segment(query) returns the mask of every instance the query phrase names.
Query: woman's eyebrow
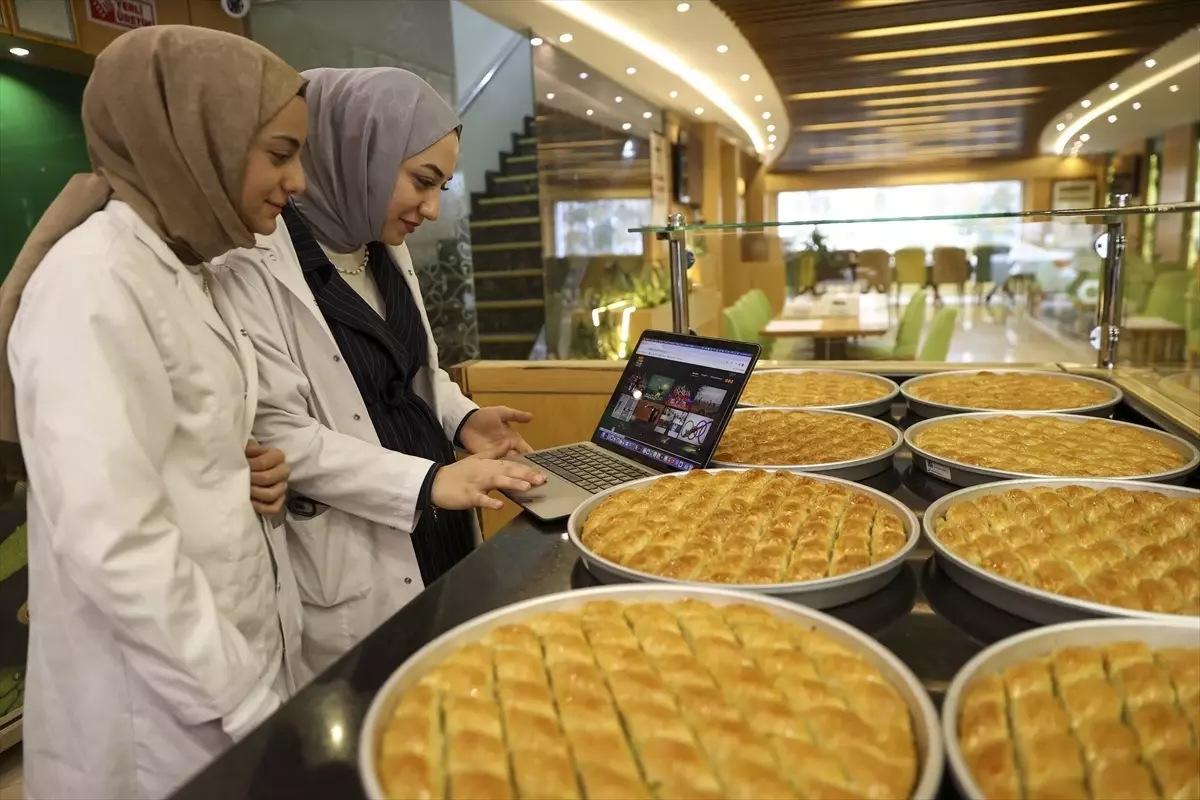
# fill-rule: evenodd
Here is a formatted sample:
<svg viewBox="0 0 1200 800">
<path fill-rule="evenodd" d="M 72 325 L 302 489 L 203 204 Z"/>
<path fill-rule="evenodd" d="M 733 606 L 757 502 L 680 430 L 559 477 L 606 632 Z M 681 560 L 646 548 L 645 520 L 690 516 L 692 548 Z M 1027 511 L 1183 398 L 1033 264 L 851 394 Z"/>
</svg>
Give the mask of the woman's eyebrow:
<svg viewBox="0 0 1200 800">
<path fill-rule="evenodd" d="M 274 139 L 281 140 L 289 144 L 293 147 L 299 149 L 301 145 L 298 139 L 285 134 L 278 134 L 272 137 Z"/>
<path fill-rule="evenodd" d="M 431 163 L 427 163 L 420 166 L 430 170 L 436 174 L 438 178 L 444 181 L 446 177 L 443 171 L 439 167 Z"/>
</svg>

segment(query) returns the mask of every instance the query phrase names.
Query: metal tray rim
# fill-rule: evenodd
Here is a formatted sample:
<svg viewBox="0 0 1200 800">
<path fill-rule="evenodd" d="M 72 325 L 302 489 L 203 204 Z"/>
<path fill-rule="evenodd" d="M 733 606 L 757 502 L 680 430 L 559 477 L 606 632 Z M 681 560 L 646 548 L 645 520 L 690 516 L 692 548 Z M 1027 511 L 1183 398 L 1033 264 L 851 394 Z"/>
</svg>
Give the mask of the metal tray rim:
<svg viewBox="0 0 1200 800">
<path fill-rule="evenodd" d="M 824 406 L 760 406 L 739 401 L 739 407 L 752 409 L 779 408 L 814 410 L 832 410 L 851 411 L 855 409 L 873 408 L 878 405 L 880 411 L 890 408 L 900 393 L 900 385 L 891 379 L 880 375 L 856 371 L 828 369 L 775 368 L 771 369 L 754 370 L 756 373 L 767 374 L 773 373 L 786 374 L 811 374 L 809 373 L 849 375 L 866 378 L 890 385 L 891 391 L 886 396 L 862 402 Z"/>
<path fill-rule="evenodd" d="M 533 598 L 499 608 L 458 625 L 430 641 L 405 660 L 378 689 L 361 723 L 357 760 L 359 775 L 367 797 L 373 800 L 385 800 L 386 796 L 379 783 L 375 762 L 377 730 L 384 714 L 389 712 L 398 686 L 436 652 L 481 629 L 487 629 L 510 617 L 581 605 L 591 600 L 620 599 L 627 594 L 630 602 L 641 600 L 678 600 L 691 598 L 721 605 L 747 603 L 766 606 L 782 617 L 807 624 L 824 633 L 832 631 L 844 641 L 849 640 L 871 654 L 893 685 L 901 684 L 909 695 L 907 705 L 913 717 L 914 729 L 920 728 L 925 735 L 926 751 L 918 761 L 920 773 L 910 797 L 934 799 L 942 779 L 945 761 L 937 711 L 921 683 L 909 667 L 881 643 L 854 627 L 821 612 L 774 598 L 734 591 L 720 587 L 694 586 L 643 586 L 610 586 L 566 591 Z"/>
<path fill-rule="evenodd" d="M 999 482 L 964 488 L 944 496 L 929 506 L 923 515 L 922 525 L 925 536 L 940 558 L 944 558 L 979 579 L 990 583 L 1012 593 L 1028 596 L 1044 603 L 1092 615 L 1156 622 L 1174 622 L 1193 619 L 1183 615 L 1129 609 L 1063 596 L 1011 580 L 989 572 L 959 557 L 943 544 L 934 532 L 934 523 L 955 503 L 978 496 L 1035 487 L 1080 486 L 1097 489 L 1118 488 L 1134 491 L 1152 491 L 1172 496 L 1200 496 L 1200 490 L 1179 486 L 1149 483 L 1126 479 L 1114 480 L 1096 479 L 1047 478 Z"/>
<path fill-rule="evenodd" d="M 931 453 L 915 444 L 915 436 L 926 428 L 970 418 L 983 418 L 1003 416 L 1036 417 L 1052 417 L 1076 424 L 1082 424 L 1097 419 L 1083 415 L 1045 412 L 990 411 L 960 414 L 948 417 L 936 417 L 922 420 L 906 429 L 904 439 L 907 446 L 913 453 L 933 462 L 949 465 L 962 471 L 1004 480 L 1032 478 L 1054 479 L 1068 476 L 1057 476 L 1015 472 L 971 465 Z M 1181 437 L 1143 425 L 1108 419 L 1100 421 L 1115 425 L 1137 428 L 1165 440 L 1171 444 L 1183 455 L 1190 455 L 1189 461 L 1183 466 L 1167 472 L 1130 476 L 1113 476 L 1113 480 L 1154 481 L 1164 481 L 1187 475 L 1200 464 L 1200 450 Z M 1081 476 L 1074 480 L 1087 480 Z"/>
<path fill-rule="evenodd" d="M 1147 625 L 1145 620 L 1127 619 L 1103 619 L 1062 623 L 1038 628 L 996 642 L 978 653 L 957 672 L 948 687 L 942 704 L 941 725 L 947 765 L 962 794 L 971 800 L 987 800 L 966 763 L 958 743 L 957 728 L 957 710 L 961 703 L 961 695 L 974 678 L 1000 657 L 1014 650 L 1029 651 L 1030 656 L 1052 652 L 1065 635 L 1069 640 L 1061 644 L 1072 644 L 1092 638 L 1098 642 L 1113 640 L 1105 638 L 1089 637 L 1089 633 L 1128 632 L 1130 639 L 1141 641 L 1164 636 L 1170 639 L 1192 633 L 1200 637 L 1200 620 L 1194 623 L 1186 620 L 1163 620 Z"/>
<path fill-rule="evenodd" d="M 1115 407 L 1124 398 L 1124 392 L 1117 386 L 1098 379 L 1059 371 L 1047 370 L 1012 369 L 980 369 L 976 370 L 959 370 L 916 376 L 905 381 L 900 386 L 900 392 L 910 409 L 916 404 L 956 413 L 966 413 L 988 411 L 1007 411 L 1002 409 L 959 406 L 926 400 L 911 394 L 910 387 L 931 379 L 950 376 L 977 375 L 984 372 L 1010 374 L 1047 375 L 1068 380 L 1100 386 L 1116 395 L 1109 400 L 1101 403 L 1075 408 L 1035 409 L 1024 409 L 1024 412 L 1087 415 Z"/>
<path fill-rule="evenodd" d="M 800 412 L 831 415 L 865 420 L 886 430 L 893 438 L 893 445 L 873 455 L 851 460 L 813 464 L 777 465 L 753 465 L 713 460 L 709 464 L 716 468 L 735 467 L 739 468 L 780 469 L 810 473 L 820 473 L 853 468 L 892 458 L 904 443 L 904 434 L 898 427 L 882 420 L 842 410 L 829 408 L 810 408 L 779 406 L 756 406 L 735 409 L 734 415 L 747 412 L 769 411 Z"/>
<path fill-rule="evenodd" d="M 587 516 L 596 506 L 613 494 L 677 475 L 672 473 L 634 480 L 597 494 L 576 508 L 568 520 L 568 538 L 579 551 L 586 562 L 595 561 L 604 569 L 629 581 L 685 587 L 717 587 L 756 594 L 773 595 L 777 594 L 798 595 L 811 594 L 830 589 L 836 589 L 862 582 L 899 568 L 920 539 L 921 526 L 914 513 L 901 503 L 883 492 L 850 480 L 822 474 L 804 474 L 816 480 L 838 483 L 866 494 L 897 513 L 908 529 L 908 538 L 904 546 L 891 557 L 857 572 L 815 581 L 768 584 L 715 584 L 664 577 L 631 569 L 594 554 L 581 540 L 581 527 Z M 741 467 L 705 470 L 709 472 L 745 472 L 754 468 Z M 767 468 L 766 472 L 791 472 L 782 468 Z"/>
</svg>

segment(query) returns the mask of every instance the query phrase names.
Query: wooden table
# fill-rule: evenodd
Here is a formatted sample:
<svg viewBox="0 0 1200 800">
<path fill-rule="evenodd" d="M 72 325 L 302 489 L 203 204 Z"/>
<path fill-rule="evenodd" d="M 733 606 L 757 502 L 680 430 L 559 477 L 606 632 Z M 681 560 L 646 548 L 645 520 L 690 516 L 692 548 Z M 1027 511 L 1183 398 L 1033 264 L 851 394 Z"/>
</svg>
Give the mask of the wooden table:
<svg viewBox="0 0 1200 800">
<path fill-rule="evenodd" d="M 1184 326 L 1160 317 L 1135 316 L 1127 318 L 1121 326 L 1121 334 L 1128 334 L 1130 345 L 1129 356 L 1134 364 L 1139 366 L 1160 363 L 1183 363 L 1186 344 L 1186 330 Z"/>
<path fill-rule="evenodd" d="M 813 338 L 815 358 L 825 360 L 845 358 L 847 341 L 851 338 L 883 336 L 888 332 L 890 325 L 887 317 L 871 313 L 859 315 L 802 319 L 773 319 L 761 330 L 761 335 L 775 338 L 794 337 Z"/>
</svg>

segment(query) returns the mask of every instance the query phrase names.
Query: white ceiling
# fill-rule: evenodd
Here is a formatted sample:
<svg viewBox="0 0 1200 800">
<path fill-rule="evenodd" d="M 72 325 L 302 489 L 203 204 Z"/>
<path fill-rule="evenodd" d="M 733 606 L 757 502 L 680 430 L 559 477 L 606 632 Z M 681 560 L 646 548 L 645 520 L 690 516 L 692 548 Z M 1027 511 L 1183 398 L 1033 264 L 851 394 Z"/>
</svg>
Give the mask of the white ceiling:
<svg viewBox="0 0 1200 800">
<path fill-rule="evenodd" d="M 759 152 L 768 164 L 784 152 L 788 137 L 787 107 L 754 50 L 726 15 L 710 0 L 689 0 L 687 12 L 678 12 L 679 0 L 465 0 L 474 9 L 510 27 L 550 41 L 590 65 L 592 71 L 603 74 L 646 99 L 699 121 L 717 121 L 730 137 Z M 562 43 L 562 34 L 570 34 L 571 41 Z"/>
<path fill-rule="evenodd" d="M 1042 132 L 1038 145 L 1045 154 L 1084 155 L 1114 152 L 1132 142 L 1156 136 L 1178 126 L 1200 121 L 1200 27 L 1192 27 L 1180 36 L 1116 75 L 1056 115 Z"/>
</svg>

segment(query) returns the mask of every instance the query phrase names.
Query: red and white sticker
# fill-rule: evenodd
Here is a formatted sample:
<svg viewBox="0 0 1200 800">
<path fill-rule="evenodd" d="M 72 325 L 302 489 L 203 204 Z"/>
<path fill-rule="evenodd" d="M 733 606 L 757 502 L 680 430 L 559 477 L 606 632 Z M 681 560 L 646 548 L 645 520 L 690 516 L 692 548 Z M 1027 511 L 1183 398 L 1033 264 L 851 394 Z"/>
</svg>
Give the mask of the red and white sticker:
<svg viewBox="0 0 1200 800">
<path fill-rule="evenodd" d="M 88 19 L 96 23 L 126 30 L 131 30 L 156 24 L 156 10 L 154 0 L 87 0 Z"/>
</svg>

